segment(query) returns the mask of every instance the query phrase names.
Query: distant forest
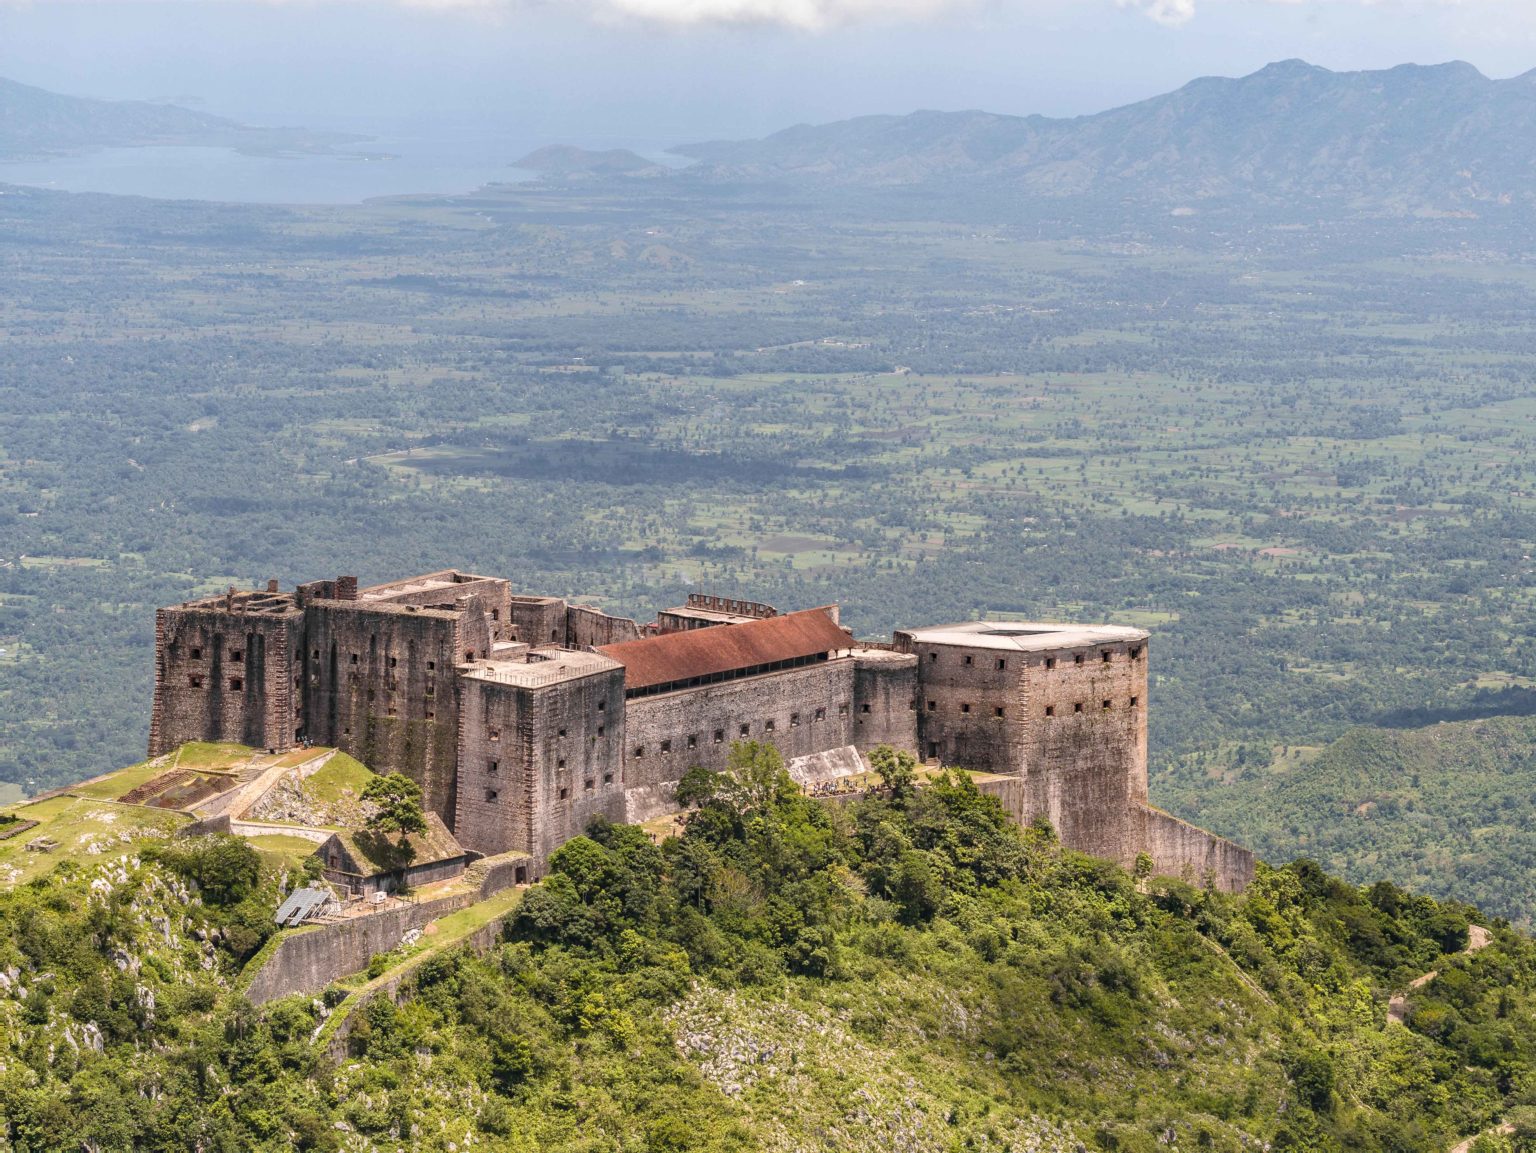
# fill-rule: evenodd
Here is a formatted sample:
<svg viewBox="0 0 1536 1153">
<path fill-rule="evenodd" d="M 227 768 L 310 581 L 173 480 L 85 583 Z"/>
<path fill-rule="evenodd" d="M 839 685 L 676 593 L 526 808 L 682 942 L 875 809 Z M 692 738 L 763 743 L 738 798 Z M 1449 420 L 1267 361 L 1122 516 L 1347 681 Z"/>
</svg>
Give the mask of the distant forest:
<svg viewBox="0 0 1536 1153">
<path fill-rule="evenodd" d="M 19 796 L 137 759 L 146 740 L 154 606 L 274 576 L 288 584 L 352 571 L 365 581 L 452 565 L 510 575 L 525 591 L 583 597 L 642 618 L 698 589 L 797 607 L 837 600 L 857 633 L 980 616 L 1119 621 L 1151 628 L 1153 801 L 1290 857 L 1286 812 L 1262 812 L 1271 784 L 1356 727 L 1385 733 L 1536 711 L 1536 405 L 1531 248 L 1523 228 L 1485 219 L 1211 213 L 1192 218 L 1102 201 L 934 200 L 897 191 L 610 181 L 309 210 L 169 203 L 5 189 L 0 199 L 0 781 Z M 1481 844 L 1460 833 L 1414 858 L 1424 886 L 1523 920 L 1536 906 L 1536 880 L 1496 889 L 1477 877 L 1536 877 L 1520 841 Z M 1368 855 L 1328 862 L 1370 881 L 1389 867 Z M 1531 777 L 1512 820 L 1530 825 Z"/>
</svg>

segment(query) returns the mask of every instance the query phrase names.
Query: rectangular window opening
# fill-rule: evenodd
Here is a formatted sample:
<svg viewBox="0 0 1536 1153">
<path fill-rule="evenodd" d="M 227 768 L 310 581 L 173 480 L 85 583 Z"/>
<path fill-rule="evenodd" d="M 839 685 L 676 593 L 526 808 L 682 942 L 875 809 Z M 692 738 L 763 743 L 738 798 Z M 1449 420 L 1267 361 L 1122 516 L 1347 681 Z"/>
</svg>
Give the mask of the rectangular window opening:
<svg viewBox="0 0 1536 1153">
<path fill-rule="evenodd" d="M 1102 702 L 1102 708 L 1105 710 L 1109 710 L 1112 706 L 1112 700 L 1105 698 Z"/>
<path fill-rule="evenodd" d="M 1138 707 L 1139 703 L 1139 697 L 1135 696 L 1131 696 L 1129 703 L 1129 707 L 1134 708 Z"/>
<path fill-rule="evenodd" d="M 603 774 L 603 784 L 611 784 L 613 781 L 613 775 L 610 771 Z"/>
<path fill-rule="evenodd" d="M 693 749 L 697 747 L 697 736 L 691 733 L 687 738 L 687 749 Z"/>
<path fill-rule="evenodd" d="M 790 717 L 790 727 L 798 727 L 801 722 L 799 713 L 792 713 Z"/>
<path fill-rule="evenodd" d="M 1102 659 L 1103 663 L 1111 663 L 1112 659 L 1112 652 L 1107 650 L 1102 652 Z"/>
<path fill-rule="evenodd" d="M 1045 667 L 1048 671 L 1056 669 L 1057 659 L 1053 657 L 1048 657 L 1045 661 Z"/>
<path fill-rule="evenodd" d="M 725 736 L 724 729 L 715 729 L 713 735 L 713 743 L 718 744 L 723 743 Z"/>
<path fill-rule="evenodd" d="M 231 677 L 229 680 L 229 689 L 232 691 L 239 691 L 243 689 L 243 678 L 239 677 Z"/>
<path fill-rule="evenodd" d="M 497 800 L 499 794 L 497 790 L 493 789 L 485 789 L 485 801 L 490 802 Z"/>
<path fill-rule="evenodd" d="M 584 786 L 584 791 L 590 792 L 595 790 L 595 779 L 591 778 L 585 778 L 583 788 Z"/>
<path fill-rule="evenodd" d="M 750 724 L 744 723 L 739 726 L 739 734 L 742 738 L 746 738 L 749 734 L 750 730 Z"/>
<path fill-rule="evenodd" d="M 195 688 L 199 688 L 203 687 L 204 679 L 202 675 L 196 674 L 191 674 L 188 678 L 189 686 Z"/>
<path fill-rule="evenodd" d="M 971 705 L 968 703 L 961 703 L 961 714 L 969 714 L 971 710 Z"/>
<path fill-rule="evenodd" d="M 243 663 L 243 650 L 231 650 L 230 656 L 232 663 Z"/>
<path fill-rule="evenodd" d="M 1074 712 L 1079 714 L 1083 712 L 1083 704 L 1080 702 L 1076 702 L 1074 705 Z"/>
<path fill-rule="evenodd" d="M 671 745 L 672 743 L 670 739 L 663 739 L 660 744 L 660 749 L 661 753 L 666 754 L 671 752 Z"/>
<path fill-rule="evenodd" d="M 561 787 L 558 792 L 559 799 L 563 800 L 568 798 L 569 792 L 568 787 Z"/>
<path fill-rule="evenodd" d="M 1001 705 L 994 708 L 994 716 L 1000 718 L 1004 716 L 1004 709 Z"/>
<path fill-rule="evenodd" d="M 970 666 L 974 663 L 972 654 L 968 654 L 964 656 L 963 661 L 964 665 Z"/>
<path fill-rule="evenodd" d="M 645 747 L 643 745 L 635 747 L 633 755 L 635 759 L 643 758 L 645 754 Z"/>
</svg>

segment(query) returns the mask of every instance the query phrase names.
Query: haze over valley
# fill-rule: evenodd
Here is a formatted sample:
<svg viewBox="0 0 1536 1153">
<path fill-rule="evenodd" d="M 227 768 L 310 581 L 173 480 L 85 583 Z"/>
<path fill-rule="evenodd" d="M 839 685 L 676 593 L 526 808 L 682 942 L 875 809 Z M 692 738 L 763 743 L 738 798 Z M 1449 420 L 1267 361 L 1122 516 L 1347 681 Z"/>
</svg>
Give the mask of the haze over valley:
<svg viewBox="0 0 1536 1153">
<path fill-rule="evenodd" d="M 0 1150 L 106 1149 L 1033 1150 L 1288 1149 L 1512 1153 L 1536 1143 L 1536 367 L 1536 23 L 1499 0 L 1464 3 L 847 4 L 329 5 L 1 4 L 0 121 Z M 1118 626 L 1110 641 L 1045 654 L 1042 623 Z M 847 700 L 776 694 L 858 659 Z M 895 736 L 790 757 L 833 727 L 870 723 Z M 497 599 L 474 573 L 565 602 Z M 1020 647 L 958 655 L 991 627 Z M 957 622 L 928 649 L 896 632 Z M 1039 656 L 1014 698 L 987 694 Z M 867 648 L 847 654 L 822 605 Z"/>
</svg>

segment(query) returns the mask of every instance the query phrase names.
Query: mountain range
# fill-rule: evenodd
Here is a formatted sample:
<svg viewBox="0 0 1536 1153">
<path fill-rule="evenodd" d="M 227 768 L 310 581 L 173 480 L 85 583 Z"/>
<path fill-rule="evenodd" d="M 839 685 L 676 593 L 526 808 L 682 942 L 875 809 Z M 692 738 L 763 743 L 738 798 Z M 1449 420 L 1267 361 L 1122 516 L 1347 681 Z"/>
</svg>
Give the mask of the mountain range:
<svg viewBox="0 0 1536 1153">
<path fill-rule="evenodd" d="M 1486 78 L 1470 64 L 1405 65 L 1382 71 L 1337 72 L 1289 59 L 1242 78 L 1201 78 L 1165 95 L 1093 115 L 1064 119 L 970 111 L 863 117 L 820 126 L 798 125 L 760 140 L 683 145 L 673 150 L 698 161 L 691 178 L 788 180 L 833 185 L 909 186 L 970 184 L 997 185 L 1037 197 L 1113 196 L 1178 202 L 1240 197 L 1273 202 L 1321 201 L 1404 210 L 1453 210 L 1536 201 L 1536 70 L 1505 81 Z"/>
<path fill-rule="evenodd" d="M 83 151 L 102 147 L 164 145 L 221 146 L 252 154 L 299 153 L 327 153 L 336 145 L 365 139 L 347 134 L 319 132 L 298 128 L 262 128 L 169 104 L 132 101 L 109 101 L 65 95 L 0 78 L 0 158 L 12 159 Z"/>
</svg>

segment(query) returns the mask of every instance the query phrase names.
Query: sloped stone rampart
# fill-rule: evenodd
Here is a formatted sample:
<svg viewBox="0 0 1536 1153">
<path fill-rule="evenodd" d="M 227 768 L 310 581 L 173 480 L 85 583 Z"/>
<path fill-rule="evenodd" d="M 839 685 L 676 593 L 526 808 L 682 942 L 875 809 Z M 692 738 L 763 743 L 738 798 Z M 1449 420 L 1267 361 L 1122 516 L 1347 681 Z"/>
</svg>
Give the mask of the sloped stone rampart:
<svg viewBox="0 0 1536 1153">
<path fill-rule="evenodd" d="M 316 993 L 341 977 L 366 969 L 372 955 L 398 947 L 405 933 L 481 900 L 480 893 L 472 891 L 347 920 L 295 930 L 283 939 L 246 989 L 246 997 L 256 1005 L 297 993 Z"/>
<path fill-rule="evenodd" d="M 1140 806 L 1139 811 L 1142 826 L 1141 841 L 1152 860 L 1156 874 L 1181 877 L 1194 884 L 1212 883 L 1215 888 L 1231 892 L 1242 891 L 1254 877 L 1256 857 L 1250 850 L 1150 806 Z"/>
</svg>

